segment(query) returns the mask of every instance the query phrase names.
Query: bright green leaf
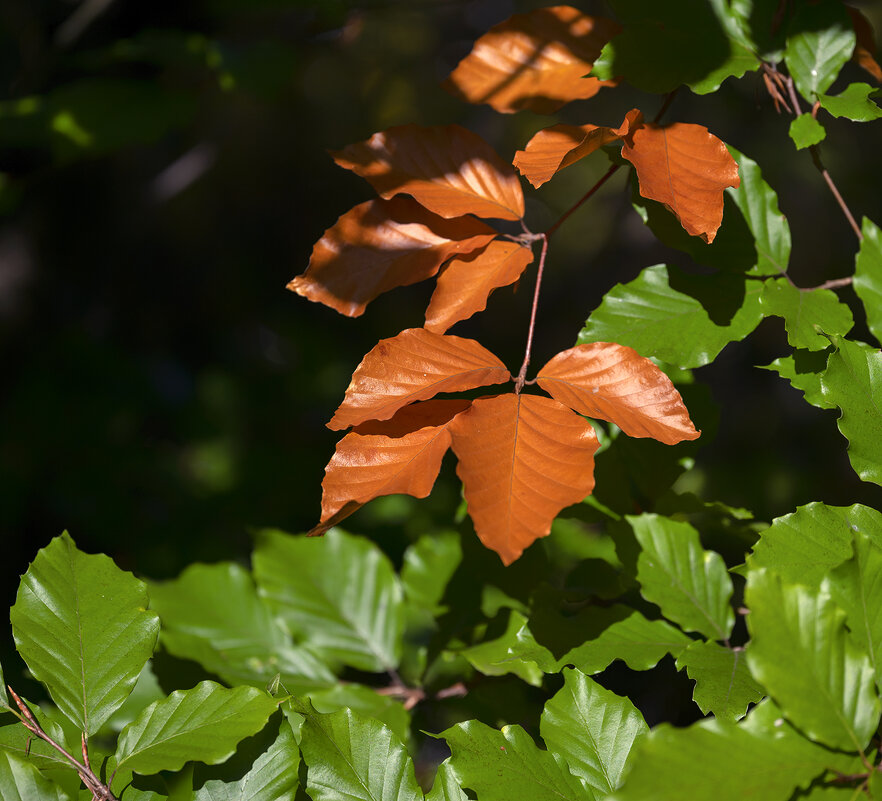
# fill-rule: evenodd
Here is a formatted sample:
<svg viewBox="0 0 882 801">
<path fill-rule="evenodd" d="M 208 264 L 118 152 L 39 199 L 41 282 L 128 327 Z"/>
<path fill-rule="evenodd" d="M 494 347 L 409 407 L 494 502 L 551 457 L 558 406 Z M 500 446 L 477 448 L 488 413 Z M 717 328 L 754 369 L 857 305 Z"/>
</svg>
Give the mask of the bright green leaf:
<svg viewBox="0 0 882 801">
<path fill-rule="evenodd" d="M 691 525 L 653 514 L 645 514 L 639 517 L 627 517 L 642 550 L 638 560 L 638 580 L 641 585 L 641 593 L 646 599 L 659 606 L 665 616 L 687 630 L 699 632 L 711 639 L 724 640 L 728 638 L 734 623 L 734 613 L 730 604 L 733 588 L 726 566 L 719 554 L 704 550 L 701 546 L 698 533 Z"/>
<path fill-rule="evenodd" d="M 820 95 L 819 99 L 821 106 L 833 116 L 847 118 L 853 121 L 868 122 L 882 118 L 882 108 L 870 99 L 871 94 L 877 94 L 878 90 L 865 83 L 853 83 L 837 96 Z"/>
<path fill-rule="evenodd" d="M 145 584 L 119 568 L 106 555 L 87 555 L 79 550 L 66 532 L 40 551 L 22 579 L 15 604 L 10 613 L 16 646 L 35 677 L 44 683 L 58 706 L 78 727 L 92 735 L 122 705 L 134 686 L 140 671 L 153 652 L 159 630 L 159 618 L 146 610 L 148 600 Z"/>
<path fill-rule="evenodd" d="M 439 766 L 430 792 L 426 794 L 426 801 L 467 801 L 467 797 L 461 788 L 461 784 L 448 758 Z"/>
<path fill-rule="evenodd" d="M 749 571 L 744 601 L 750 610 L 747 621 L 751 639 L 747 648 L 748 662 L 752 674 L 765 688 L 791 722 L 810 737 L 832 748 L 855 751 L 863 750 L 879 723 L 880 703 L 875 690 L 875 675 L 868 655 L 853 643 L 845 626 L 845 614 L 832 600 L 826 590 L 814 591 L 797 584 L 784 583 L 779 575 L 765 569 Z"/>
<path fill-rule="evenodd" d="M 496 676 L 512 673 L 528 683 L 538 687 L 542 685 L 543 672 L 535 663 L 512 654 L 512 646 L 515 642 L 518 633 L 527 622 L 526 618 L 515 610 L 511 610 L 505 632 L 499 637 L 465 649 L 460 652 L 478 671 L 485 675 Z"/>
<path fill-rule="evenodd" d="M 253 557 L 254 573 L 260 594 L 296 637 L 301 637 L 316 651 L 339 663 L 367 671 L 380 672 L 397 667 L 401 655 L 404 608 L 402 588 L 389 560 L 375 544 L 363 538 L 349 535 L 338 529 L 332 529 L 322 538 L 296 537 L 276 531 L 261 531 Z"/>
<path fill-rule="evenodd" d="M 546 703 L 540 722 L 541 735 L 548 749 L 565 760 L 571 772 L 598 791 L 598 796 L 602 798 L 617 789 L 629 763 L 629 758 L 633 744 L 649 730 L 640 713 L 629 700 L 605 689 L 578 670 L 564 669 L 564 686 Z"/>
<path fill-rule="evenodd" d="M 789 129 L 789 135 L 798 149 L 804 149 L 820 143 L 826 136 L 826 132 L 823 126 L 809 113 L 803 113 L 796 117 L 791 123 Z"/>
<path fill-rule="evenodd" d="M 853 286 L 865 309 L 868 327 L 878 341 L 882 342 L 882 230 L 868 218 L 864 217 L 862 223 L 862 239 L 856 259 L 856 268 L 853 280 Z"/>
<path fill-rule="evenodd" d="M 804 349 L 796 349 L 791 355 L 778 358 L 770 364 L 760 368 L 776 371 L 780 377 L 789 381 L 793 387 L 803 392 L 806 402 L 819 408 L 829 409 L 836 408 L 835 404 L 828 401 L 823 397 L 821 386 L 821 376 L 826 369 L 829 351 L 811 351 Z"/>
<path fill-rule="evenodd" d="M 304 692 L 332 685 L 336 681 L 332 672 L 309 651 L 292 644 L 290 637 L 257 594 L 253 581 L 247 571 L 232 562 L 212 565 L 193 564 L 175 580 L 151 585 L 151 605 L 162 618 L 162 641 L 166 649 L 176 656 L 197 661 L 208 671 L 233 684 L 248 683 L 264 688 L 278 673 L 289 692 Z"/>
<path fill-rule="evenodd" d="M 45 774 L 53 770 L 64 769 L 72 770 L 70 765 L 57 750 L 40 739 L 35 737 L 19 722 L 0 727 L 0 751 L 6 751 L 28 761 Z M 52 731 L 45 721 L 41 722 L 48 734 L 63 745 L 63 738 L 56 739 L 57 731 Z"/>
<path fill-rule="evenodd" d="M 407 548 L 404 554 L 401 572 L 401 580 L 405 596 L 410 604 L 416 604 L 436 613 L 448 582 L 462 559 L 462 552 L 459 535 L 453 532 L 442 533 L 426 535 Z"/>
<path fill-rule="evenodd" d="M 293 710 L 306 718 L 301 729 L 301 748 L 304 760 L 308 767 L 306 793 L 315 801 L 422 801 L 423 795 L 415 779 L 413 763 L 403 744 L 388 727 L 377 721 L 363 718 L 347 708 L 330 714 L 319 714 L 308 702 L 293 700 Z"/>
<path fill-rule="evenodd" d="M 761 304 L 766 316 L 778 316 L 784 319 L 789 344 L 795 348 L 803 348 L 814 351 L 829 348 L 830 340 L 820 334 L 846 334 L 853 327 L 853 318 L 849 307 L 841 302 L 833 290 L 821 289 L 808 290 L 797 288 L 784 278 L 766 280 L 761 298 Z"/>
<path fill-rule="evenodd" d="M 612 341 L 632 347 L 644 357 L 655 357 L 683 368 L 697 367 L 710 363 L 729 342 L 741 340 L 755 328 L 763 317 L 760 303 L 761 283 L 729 275 L 713 275 L 705 288 L 706 276 L 686 276 L 662 265 L 645 268 L 636 279 L 626 284 L 618 284 L 607 293 L 600 305 L 589 317 L 579 335 L 578 342 Z M 720 325 L 713 320 L 704 305 L 691 295 L 673 288 L 670 283 L 669 272 L 692 291 L 706 288 L 709 297 L 712 292 L 718 303 L 721 298 L 742 298 L 735 309 L 716 308 L 712 310 Z M 715 299 L 708 297 L 705 302 L 713 304 Z"/>
<path fill-rule="evenodd" d="M 5 801 L 69 801 L 69 797 L 60 786 L 50 781 L 41 774 L 35 766 L 26 759 L 4 750 L 0 750 L 0 797 Z"/>
<path fill-rule="evenodd" d="M 446 740 L 452 752 L 451 763 L 463 786 L 476 792 L 481 801 L 511 801 L 515 799 L 530 799 L 534 801 L 593 801 L 597 796 L 568 770 L 562 759 L 538 747 L 527 733 L 518 725 L 504 726 L 500 732 L 474 719 L 451 727 L 439 735 Z"/>
<path fill-rule="evenodd" d="M 148 661 L 142 670 L 131 693 L 124 703 L 104 725 L 103 732 L 109 731 L 117 733 L 129 723 L 133 721 L 148 705 L 165 697 L 165 693 L 161 688 L 151 666 L 152 662 Z"/>
<path fill-rule="evenodd" d="M 791 21 L 785 47 L 784 58 L 788 70 L 802 96 L 812 103 L 817 96 L 825 93 L 837 76 L 842 66 L 851 58 L 855 44 L 855 33 L 849 17 L 839 0 L 821 0 L 815 4 L 803 3 L 798 5 L 796 14 Z"/>
<path fill-rule="evenodd" d="M 152 704 L 120 733 L 116 755 L 118 767 L 146 775 L 165 770 L 178 770 L 190 760 L 219 765 L 233 754 L 238 743 L 261 730 L 277 707 L 276 702 L 266 693 L 253 687 L 241 686 L 229 689 L 210 681 L 203 681 L 190 690 L 174 692 L 164 700 Z"/>
<path fill-rule="evenodd" d="M 680 654 L 677 660 L 677 669 L 686 669 L 688 675 L 695 683 L 693 699 L 704 714 L 712 714 L 719 719 L 735 721 L 745 716 L 749 703 L 758 703 L 764 696 L 764 691 L 753 679 L 747 667 L 744 650 L 740 648 L 727 648 L 712 642 L 700 641 L 692 644 Z"/>
<path fill-rule="evenodd" d="M 827 369 L 821 380 L 824 398 L 840 407 L 841 415 L 837 423 L 840 431 L 849 442 L 848 454 L 852 467 L 862 480 L 882 484 L 882 352 L 865 344 L 835 337 L 834 344 L 838 349 L 829 358 Z"/>
<path fill-rule="evenodd" d="M 410 735 L 410 714 L 399 701 L 378 693 L 375 688 L 349 682 L 339 682 L 330 688 L 311 692 L 308 697 L 318 713 L 331 713 L 346 707 L 366 718 L 373 718 L 388 726 L 397 737 L 405 743 Z"/>
</svg>

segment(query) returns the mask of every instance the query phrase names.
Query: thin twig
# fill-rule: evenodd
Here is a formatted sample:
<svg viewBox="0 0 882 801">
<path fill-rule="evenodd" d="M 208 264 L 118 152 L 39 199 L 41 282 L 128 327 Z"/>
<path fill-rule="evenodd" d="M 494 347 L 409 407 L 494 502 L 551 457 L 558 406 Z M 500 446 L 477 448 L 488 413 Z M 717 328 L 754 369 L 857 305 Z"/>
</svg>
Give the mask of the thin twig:
<svg viewBox="0 0 882 801">
<path fill-rule="evenodd" d="M 853 277 L 852 276 L 829 280 L 815 287 L 807 288 L 800 288 L 800 290 L 805 292 L 824 289 L 832 289 L 851 285 L 853 282 Z"/>
<path fill-rule="evenodd" d="M 533 298 L 528 335 L 524 359 L 515 384 L 515 394 L 519 395 L 525 383 L 527 370 L 530 361 L 540 289 L 544 272 L 544 267 L 547 253 L 549 236 L 547 232 L 542 239 L 542 247 L 537 271 L 536 284 Z"/>
<path fill-rule="evenodd" d="M 546 242 L 562 224 L 604 184 L 619 168 L 621 164 L 613 164 L 603 176 L 590 188 L 586 194 L 569 209 L 545 232 L 544 237 Z"/>
</svg>

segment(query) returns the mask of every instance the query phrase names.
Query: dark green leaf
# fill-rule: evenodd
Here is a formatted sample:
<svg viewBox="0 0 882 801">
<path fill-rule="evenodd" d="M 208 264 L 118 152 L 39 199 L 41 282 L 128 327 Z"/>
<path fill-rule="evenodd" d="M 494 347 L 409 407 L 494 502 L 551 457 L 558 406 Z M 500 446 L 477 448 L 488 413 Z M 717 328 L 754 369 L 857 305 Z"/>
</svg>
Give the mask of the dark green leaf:
<svg viewBox="0 0 882 801">
<path fill-rule="evenodd" d="M 253 556 L 254 573 L 260 594 L 296 637 L 303 638 L 313 649 L 334 661 L 366 671 L 380 672 L 397 667 L 401 655 L 404 608 L 402 588 L 389 560 L 376 545 L 363 538 L 349 535 L 338 529 L 332 529 L 323 537 L 292 536 L 278 531 L 263 531 Z"/>
<path fill-rule="evenodd" d="M 829 348 L 830 340 L 820 334 L 846 334 L 853 327 L 853 318 L 849 307 L 841 302 L 833 290 L 821 289 L 808 290 L 795 287 L 785 278 L 766 280 L 761 298 L 761 303 L 766 316 L 778 316 L 784 319 L 789 344 L 795 348 L 803 348 L 814 351 Z"/>
<path fill-rule="evenodd" d="M 518 633 L 527 622 L 526 618 L 515 610 L 511 610 L 505 632 L 499 637 L 465 649 L 460 652 L 480 673 L 490 676 L 498 676 L 510 673 L 535 686 L 541 686 L 544 672 L 533 662 L 514 655 L 512 649 Z"/>
<path fill-rule="evenodd" d="M 153 652 L 159 630 L 159 618 L 147 610 L 146 584 L 118 568 L 106 555 L 87 555 L 79 550 L 66 532 L 40 551 L 22 579 L 15 604 L 10 615 L 17 648 L 35 677 L 45 684 L 57 705 L 83 731 L 92 734 L 121 706 L 133 688 L 141 670 Z"/>
<path fill-rule="evenodd" d="M 862 239 L 856 261 L 856 268 L 853 280 L 853 288 L 863 303 L 866 313 L 868 327 L 878 341 L 882 342 L 882 230 L 866 216 L 862 222 Z"/>
<path fill-rule="evenodd" d="M 865 83 L 853 83 L 837 96 L 820 95 L 819 99 L 821 106 L 833 116 L 849 118 L 853 121 L 867 122 L 882 118 L 882 109 L 870 99 L 870 95 L 878 94 L 878 90 Z"/>
<path fill-rule="evenodd" d="M 851 58 L 855 44 L 855 33 L 849 17 L 841 3 L 836 0 L 821 0 L 816 4 L 803 3 L 798 5 L 795 17 L 791 20 L 785 47 L 784 58 L 788 70 L 802 96 L 812 103 L 820 95 L 825 93 L 837 76 L 842 66 Z"/>
<path fill-rule="evenodd" d="M 439 766 L 430 792 L 426 794 L 426 801 L 467 801 L 467 797 L 461 788 L 461 784 L 448 758 Z"/>
<path fill-rule="evenodd" d="M 437 608 L 448 582 L 462 559 L 462 552 L 459 535 L 453 532 L 443 532 L 423 536 L 405 551 L 401 573 L 401 580 L 405 596 L 409 603 L 421 606 L 433 612 L 444 611 Z"/>
<path fill-rule="evenodd" d="M 0 750 L 0 797 L 5 801 L 68 801 L 69 797 L 60 786 L 43 777 L 36 767 L 26 759 L 4 750 Z"/>
<path fill-rule="evenodd" d="M 810 147 L 823 141 L 826 136 L 826 132 L 823 126 L 809 113 L 803 113 L 796 117 L 791 123 L 789 130 L 789 135 L 798 149 L 802 149 Z"/>
<path fill-rule="evenodd" d="M 747 621 L 751 639 L 747 648 L 748 663 L 752 674 L 765 688 L 791 722 L 813 739 L 834 748 L 859 752 L 866 747 L 879 722 L 880 703 L 875 690 L 875 674 L 868 655 L 853 643 L 845 626 L 845 614 L 832 600 L 826 591 L 815 591 L 798 584 L 785 583 L 778 574 L 763 569 L 749 571 L 744 601 L 750 610 Z"/>
<path fill-rule="evenodd" d="M 758 703 L 765 695 L 764 691 L 753 679 L 747 667 L 744 650 L 739 648 L 727 648 L 712 642 L 700 641 L 692 644 L 680 654 L 677 660 L 677 669 L 687 669 L 687 674 L 695 683 L 693 699 L 704 714 L 712 714 L 718 719 L 735 721 L 744 716 L 750 703 Z"/>
<path fill-rule="evenodd" d="M 803 349 L 796 349 L 792 355 L 778 358 L 770 364 L 761 367 L 778 373 L 780 377 L 789 381 L 793 387 L 803 392 L 806 402 L 819 408 L 829 409 L 836 408 L 835 404 L 826 400 L 823 395 L 821 387 L 821 377 L 827 366 L 828 356 L 832 349 L 828 347 L 826 351 L 811 351 Z"/>
<path fill-rule="evenodd" d="M 840 431 L 849 442 L 848 454 L 852 467 L 862 480 L 882 484 L 882 405 L 882 352 L 863 343 L 850 341 L 840 337 L 834 337 L 833 341 L 838 350 L 829 357 L 827 370 L 823 375 L 821 381 L 824 398 L 840 407 L 841 415 L 837 423 Z"/>
<path fill-rule="evenodd" d="M 148 661 L 142 670 L 131 693 L 123 704 L 105 724 L 102 733 L 108 731 L 117 733 L 129 723 L 133 721 L 148 705 L 166 697 L 151 667 L 152 662 Z"/>
</svg>

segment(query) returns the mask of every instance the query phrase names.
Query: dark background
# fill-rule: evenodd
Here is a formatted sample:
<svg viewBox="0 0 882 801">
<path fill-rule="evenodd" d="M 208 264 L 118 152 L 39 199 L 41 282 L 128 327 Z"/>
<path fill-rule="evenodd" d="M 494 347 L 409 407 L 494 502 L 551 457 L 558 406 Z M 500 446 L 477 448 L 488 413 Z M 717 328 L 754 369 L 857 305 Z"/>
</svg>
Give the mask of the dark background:
<svg viewBox="0 0 882 801">
<path fill-rule="evenodd" d="M 538 129 L 559 120 L 614 125 L 635 105 L 652 118 L 663 99 L 623 88 L 568 107 L 557 118 L 497 114 L 486 107 L 467 107 L 438 85 L 488 26 L 540 3 L 499 0 L 414 0 L 350 3 L 339 0 L 212 0 L 150 3 L 5 0 L 0 6 L 0 519 L 2 606 L 11 605 L 20 575 L 41 546 L 67 528 L 83 550 L 107 552 L 124 568 L 155 578 L 171 577 L 193 560 L 246 559 L 255 527 L 307 530 L 318 520 L 322 473 L 337 436 L 325 428 L 360 358 L 379 339 L 421 324 L 431 285 L 417 285 L 382 296 L 357 320 L 347 319 L 287 292 L 284 284 L 306 268 L 312 245 L 340 214 L 373 195 L 367 183 L 335 167 L 326 152 L 398 123 L 462 123 L 491 141 L 506 161 Z M 814 409 L 774 373 L 753 369 L 788 352 L 781 321 L 773 319 L 695 374 L 720 404 L 719 436 L 700 450 L 687 486 L 768 520 L 814 499 L 836 504 L 880 503 L 879 488 L 861 483 L 851 471 L 833 413 Z M 801 287 L 852 274 L 856 241 L 806 154 L 795 150 L 758 77 L 750 75 L 705 98 L 681 89 L 665 119 L 698 122 L 758 161 L 791 223 L 794 241 L 791 275 Z M 633 211 L 622 173 L 556 235 L 541 300 L 534 365 L 573 344 L 584 319 L 610 287 L 656 262 L 683 261 L 658 244 Z M 881 221 L 879 126 L 831 121 L 823 148 L 827 164 L 855 213 Z M 453 516 L 459 491 L 448 465 L 436 496 L 428 501 L 360 512 L 348 525 L 355 532 L 377 532 L 394 559 L 423 525 Z M 522 356 L 532 285 L 529 278 L 519 292 L 498 291 L 486 314 L 452 332 L 477 337 L 516 372 Z M 546 189 L 527 192 L 528 222 L 535 231 L 548 226 L 604 172 L 608 163 L 599 153 L 562 173 Z M 853 293 L 842 291 L 858 319 L 858 336 L 868 339 Z M 588 13 L 610 14 L 602 2 L 579 3 Z M 879 6 L 865 3 L 864 11 L 882 28 Z M 10 630 L 3 624 L 1 656 L 10 653 Z M 844 79 L 871 80 L 852 65 Z"/>
</svg>

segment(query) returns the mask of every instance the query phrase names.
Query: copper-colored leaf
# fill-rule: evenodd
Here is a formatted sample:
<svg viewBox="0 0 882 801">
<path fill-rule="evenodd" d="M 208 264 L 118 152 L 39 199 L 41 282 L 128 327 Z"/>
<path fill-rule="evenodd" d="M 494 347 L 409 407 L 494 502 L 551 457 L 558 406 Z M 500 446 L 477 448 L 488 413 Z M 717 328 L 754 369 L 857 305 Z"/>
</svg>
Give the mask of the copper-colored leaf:
<svg viewBox="0 0 882 801">
<path fill-rule="evenodd" d="M 337 164 L 365 178 L 381 196 L 388 199 L 399 193 L 408 193 L 429 210 L 446 218 L 470 214 L 481 217 L 517 220 L 524 216 L 524 200 L 521 185 L 515 173 L 480 136 L 458 125 L 434 126 L 426 127 L 411 124 L 395 127 L 375 134 L 366 141 L 350 145 L 332 154 Z"/>
<path fill-rule="evenodd" d="M 339 430 L 371 420 L 387 420 L 403 407 L 415 401 L 428 399 L 439 393 L 460 391 L 511 380 L 510 372 L 499 359 L 476 341 L 455 336 L 438 334 L 419 328 L 405 330 L 393 338 L 382 340 L 366 355 L 354 374 L 343 401 L 327 427 Z"/>
<path fill-rule="evenodd" d="M 343 437 L 337 445 L 336 451 L 326 468 L 323 489 L 321 522 L 309 534 L 320 534 L 347 517 L 372 499 L 389 494 L 407 494 L 419 498 L 428 496 L 438 475 L 443 457 L 450 445 L 449 423 L 455 416 L 469 407 L 470 401 L 452 399 L 429 401 L 412 405 L 400 410 L 391 420 L 366 423 Z"/>
<path fill-rule="evenodd" d="M 628 112 L 621 126 L 617 128 L 590 125 L 576 126 L 564 124 L 557 125 L 541 130 L 532 137 L 523 151 L 517 151 L 513 164 L 531 184 L 537 188 L 549 180 L 557 172 L 583 158 L 608 143 L 628 136 L 632 130 L 642 124 L 642 114 L 637 108 Z"/>
<path fill-rule="evenodd" d="M 381 293 L 396 287 L 411 284 L 435 275 L 444 261 L 454 255 L 467 253 L 487 245 L 497 233 L 492 228 L 471 217 L 447 220 L 429 212 L 411 198 L 398 197 L 391 200 L 375 200 L 360 204 L 339 218 L 314 246 L 309 265 L 305 273 L 289 282 L 287 288 L 313 301 L 320 302 L 347 316 L 356 317 L 363 313 L 367 304 Z"/>
<path fill-rule="evenodd" d="M 492 28 L 475 42 L 472 50 L 458 65 L 444 84 L 447 89 L 460 98 L 473 103 L 488 103 L 499 112 L 508 113 L 526 109 L 539 113 L 552 113 L 569 101 L 590 98 L 603 87 L 614 83 L 586 77 L 605 43 L 621 30 L 619 25 L 610 19 L 588 16 L 572 6 L 560 5 L 515 15 Z"/>
<path fill-rule="evenodd" d="M 858 9 L 846 6 L 846 10 L 851 18 L 856 37 L 856 42 L 852 58 L 856 62 L 866 71 L 874 77 L 876 81 L 882 83 L 882 69 L 874 57 L 876 46 L 874 33 L 871 23 Z"/>
<path fill-rule="evenodd" d="M 444 267 L 437 280 L 437 285 L 426 312 L 425 328 L 438 333 L 443 333 L 455 323 L 485 309 L 489 295 L 494 289 L 514 283 L 533 259 L 532 250 L 516 243 L 499 240 L 495 240 L 477 255 L 470 254 L 462 258 L 453 259 Z"/>
<path fill-rule="evenodd" d="M 536 539 L 549 533 L 552 521 L 563 508 L 580 501 L 593 490 L 594 453 L 599 445 L 593 428 L 582 418 L 555 400 L 528 394 L 508 394 L 474 400 L 469 410 L 456 417 L 449 427 L 453 440 L 452 447 L 459 460 L 457 472 L 463 482 L 465 495 L 476 532 L 485 546 L 497 552 L 505 564 L 511 564 Z"/>
<path fill-rule="evenodd" d="M 722 221 L 725 187 L 739 187 L 738 167 L 722 141 L 708 132 L 705 127 L 693 124 L 676 123 L 668 126 L 646 124 L 634 131 L 630 143 L 626 141 L 622 150 L 622 156 L 633 164 L 636 169 L 642 196 L 663 203 L 678 219 L 685 230 L 691 235 L 699 236 L 707 243 L 712 242 Z"/>
<path fill-rule="evenodd" d="M 580 414 L 616 423 L 628 436 L 653 438 L 668 445 L 699 437 L 680 395 L 667 375 L 646 358 L 642 357 L 631 348 L 614 343 L 596 342 L 577 346 L 557 354 L 537 374 L 537 383 L 554 397 Z"/>
</svg>

